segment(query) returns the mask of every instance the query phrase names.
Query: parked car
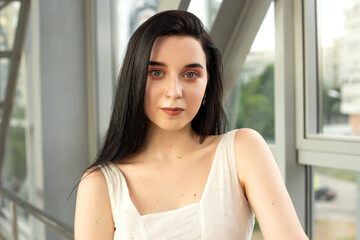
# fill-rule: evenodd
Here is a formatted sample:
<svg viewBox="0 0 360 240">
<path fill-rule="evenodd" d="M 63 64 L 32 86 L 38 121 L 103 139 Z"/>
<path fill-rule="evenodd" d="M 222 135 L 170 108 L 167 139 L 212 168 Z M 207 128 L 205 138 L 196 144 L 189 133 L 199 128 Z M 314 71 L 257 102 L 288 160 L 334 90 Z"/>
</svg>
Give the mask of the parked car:
<svg viewBox="0 0 360 240">
<path fill-rule="evenodd" d="M 331 201 L 332 200 L 336 197 L 336 193 L 332 190 L 331 190 L 327 187 L 321 187 L 315 191 L 315 200 L 319 200 L 323 199 L 327 201 Z"/>
</svg>

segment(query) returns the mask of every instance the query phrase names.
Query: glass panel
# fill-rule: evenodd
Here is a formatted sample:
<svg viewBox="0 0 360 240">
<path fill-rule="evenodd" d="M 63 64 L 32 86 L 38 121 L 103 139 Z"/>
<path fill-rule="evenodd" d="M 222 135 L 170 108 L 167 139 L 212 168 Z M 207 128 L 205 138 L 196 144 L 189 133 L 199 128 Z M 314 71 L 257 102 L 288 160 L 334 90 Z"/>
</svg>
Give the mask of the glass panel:
<svg viewBox="0 0 360 240">
<path fill-rule="evenodd" d="M 23 198 L 27 199 L 28 190 L 27 177 L 26 145 L 27 124 L 25 111 L 27 103 L 26 88 L 25 54 L 20 63 L 18 79 L 15 92 L 16 90 L 10 121 L 9 131 L 7 137 L 5 155 L 2 170 L 2 184 L 8 189 L 16 193 Z"/>
<path fill-rule="evenodd" d="M 18 20 L 18 16 L 21 4 L 18 1 L 14 1 L 9 3 L 4 8 L 0 10 L 0 51 L 7 51 L 12 50 L 14 42 L 15 35 L 17 27 Z"/>
<path fill-rule="evenodd" d="M 18 239 L 22 240 L 33 239 L 41 240 L 45 240 L 45 234 L 47 230 L 48 237 L 51 233 L 51 236 L 58 236 L 59 234 L 48 228 L 40 221 L 36 218 L 26 213 L 21 207 L 17 207 L 17 221 L 18 235 Z M 12 205 L 9 200 L 0 198 L 0 205 L 2 202 L 6 203 L 7 207 L 5 210 L 3 207 L 0 217 L 0 239 L 12 239 Z M 61 237 L 57 239 L 66 239 Z"/>
<path fill-rule="evenodd" d="M 4 58 L 0 58 L 0 102 L 2 102 L 5 100 L 6 86 L 7 88 L 8 75 L 10 64 L 10 63 L 9 59 Z"/>
<path fill-rule="evenodd" d="M 115 77 L 119 74 L 119 70 L 121 65 L 123 56 L 124 56 L 128 41 L 133 33 L 142 22 L 146 21 L 150 17 L 156 13 L 160 0 L 116 0 L 114 2 L 116 10 L 115 13 L 115 22 L 113 25 L 114 27 L 113 31 L 115 36 L 115 57 L 114 55 L 115 63 Z"/>
<path fill-rule="evenodd" d="M 20 64 L 18 78 L 15 93 L 13 107 L 11 115 L 9 130 L 7 137 L 6 147 L 3 165 L 1 170 L 2 172 L 2 183 L 5 188 L 15 193 L 22 198 L 29 201 L 29 195 L 40 189 L 30 185 L 27 173 L 29 164 L 27 162 L 27 139 L 28 127 L 26 115 L 27 104 L 26 85 L 26 55 L 23 54 Z M 22 209 L 18 207 L 18 219 L 19 239 L 34 239 L 30 234 L 34 229 L 29 221 L 29 217 Z M 3 217 L 11 222 L 11 218 L 7 217 L 7 213 L 11 213 L 11 207 L 7 200 L 0 198 L 0 221 L 2 221 L 1 217 Z M 1 213 L 5 213 L 5 215 L 1 216 Z M 4 72 L 0 72 L 0 75 Z M 30 167 L 34 167 L 32 164 Z"/>
<path fill-rule="evenodd" d="M 360 0 L 346 0 L 342 1 L 328 0 L 317 0 L 317 7 L 318 54 L 319 74 L 319 132 L 326 134 L 337 135 L 360 136 L 360 31 Z"/>
<path fill-rule="evenodd" d="M 0 195 L 0 239 L 11 239 L 11 230 L 12 212 L 12 207 L 10 201 L 4 198 Z"/>
<path fill-rule="evenodd" d="M 60 237 L 59 234 L 48 227 L 42 222 L 40 221 L 36 218 L 30 215 L 25 212 L 22 212 L 20 208 L 18 211 L 18 215 L 19 225 L 18 224 L 19 232 L 19 239 L 36 239 L 40 240 L 51 239 L 65 239 L 64 237 Z"/>
<path fill-rule="evenodd" d="M 265 238 L 263 238 L 259 224 L 256 218 L 255 219 L 255 223 L 253 232 L 251 240 L 262 240 Z"/>
<path fill-rule="evenodd" d="M 221 5 L 222 1 L 223 0 L 192 0 L 188 8 L 188 11 L 196 15 L 203 23 L 205 27 L 209 30 L 210 30 L 213 24 Z"/>
<path fill-rule="evenodd" d="M 357 220 L 360 215 L 359 201 L 358 194 L 360 190 L 360 175 L 358 172 L 346 170 L 318 167 L 313 167 L 314 199 L 313 207 L 314 230 L 314 240 L 338 240 L 359 239 L 360 222 Z"/>
<path fill-rule="evenodd" d="M 250 51 L 242 68 L 240 75 L 228 100 L 227 104 L 230 128 L 233 129 L 247 127 L 255 129 L 265 138 L 268 143 L 273 143 L 275 139 L 274 110 L 274 60 L 275 38 L 274 7 L 273 1 L 258 32 Z"/>
<path fill-rule="evenodd" d="M 25 182 L 26 174 L 26 156 L 25 133 L 25 128 L 18 126 L 11 126 L 9 130 L 8 139 L 6 148 L 4 164 L 2 169 L 3 173 L 3 185 L 8 189 L 14 192 L 19 194 L 26 199 L 26 195 L 27 189 Z"/>
</svg>

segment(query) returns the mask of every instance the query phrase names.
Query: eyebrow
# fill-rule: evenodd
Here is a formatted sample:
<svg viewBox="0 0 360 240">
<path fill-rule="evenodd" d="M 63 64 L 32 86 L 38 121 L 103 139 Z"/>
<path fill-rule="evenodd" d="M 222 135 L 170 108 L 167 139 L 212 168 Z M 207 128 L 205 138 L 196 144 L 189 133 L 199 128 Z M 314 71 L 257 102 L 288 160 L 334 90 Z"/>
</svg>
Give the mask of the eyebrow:
<svg viewBox="0 0 360 240">
<path fill-rule="evenodd" d="M 149 66 L 159 66 L 166 67 L 168 66 L 164 63 L 155 61 L 149 61 Z M 203 66 L 201 64 L 197 63 L 191 63 L 193 64 L 189 64 L 184 67 L 185 68 L 202 68 L 203 70 Z"/>
</svg>

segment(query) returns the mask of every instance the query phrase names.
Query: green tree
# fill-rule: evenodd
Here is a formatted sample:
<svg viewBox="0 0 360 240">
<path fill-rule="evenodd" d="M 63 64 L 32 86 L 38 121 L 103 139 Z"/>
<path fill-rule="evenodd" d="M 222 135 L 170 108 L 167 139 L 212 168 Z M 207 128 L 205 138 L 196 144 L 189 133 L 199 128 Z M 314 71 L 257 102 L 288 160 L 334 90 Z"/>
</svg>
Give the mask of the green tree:
<svg viewBox="0 0 360 240">
<path fill-rule="evenodd" d="M 5 172 L 5 176 L 10 183 L 13 191 L 17 192 L 19 189 L 26 176 L 26 154 L 25 133 L 25 129 L 22 127 L 10 127 L 9 131 L 7 144 L 5 156 L 5 164 L 4 168 Z"/>
<path fill-rule="evenodd" d="M 274 70 L 274 64 L 269 64 L 260 75 L 255 77 L 247 83 L 242 84 L 241 89 L 241 93 L 239 96 L 240 105 L 239 103 L 239 111 L 237 121 L 237 128 L 246 127 L 252 128 L 256 130 L 266 139 L 272 141 L 274 140 Z"/>
</svg>

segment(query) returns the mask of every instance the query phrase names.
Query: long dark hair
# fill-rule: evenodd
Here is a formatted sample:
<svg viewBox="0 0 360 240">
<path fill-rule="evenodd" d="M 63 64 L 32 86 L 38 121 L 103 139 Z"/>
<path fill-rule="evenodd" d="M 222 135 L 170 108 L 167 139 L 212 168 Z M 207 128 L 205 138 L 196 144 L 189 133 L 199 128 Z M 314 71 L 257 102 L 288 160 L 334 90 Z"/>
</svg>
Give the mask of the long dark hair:
<svg viewBox="0 0 360 240">
<path fill-rule="evenodd" d="M 222 84 L 222 65 L 221 56 L 205 29 L 200 20 L 194 14 L 184 11 L 172 10 L 159 13 L 151 17 L 136 30 L 130 39 L 117 83 L 117 87 L 113 104 L 113 109 L 108 130 L 101 148 L 94 162 L 89 168 L 96 166 L 100 164 L 123 162 L 124 158 L 137 151 L 142 145 L 147 132 L 148 120 L 144 110 L 144 102 L 149 60 L 154 41 L 160 36 L 169 35 L 184 35 L 193 37 L 199 41 L 206 56 L 206 62 L 208 74 L 208 83 L 205 92 L 206 100 L 206 104 L 201 106 L 198 112 L 192 121 L 191 125 L 193 130 L 200 135 L 200 142 L 201 144 L 208 135 L 217 135 L 225 132 L 226 119 L 222 104 L 223 89 Z"/>
</svg>

